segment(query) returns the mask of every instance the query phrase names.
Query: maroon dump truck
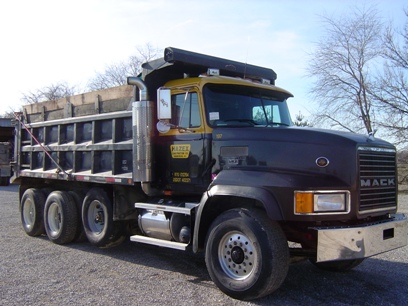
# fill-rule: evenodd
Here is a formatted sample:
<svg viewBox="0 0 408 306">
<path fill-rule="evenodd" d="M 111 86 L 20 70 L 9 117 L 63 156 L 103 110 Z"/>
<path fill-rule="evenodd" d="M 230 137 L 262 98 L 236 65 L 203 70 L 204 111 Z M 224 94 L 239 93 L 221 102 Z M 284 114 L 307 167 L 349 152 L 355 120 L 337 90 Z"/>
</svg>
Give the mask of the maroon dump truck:
<svg viewBox="0 0 408 306">
<path fill-rule="evenodd" d="M 237 299 L 253 299 L 267 295 L 279 288 L 286 276 L 290 262 L 304 258 L 321 269 L 340 271 L 352 269 L 368 257 L 407 245 L 407 217 L 397 213 L 397 179 L 396 148 L 389 143 L 373 137 L 330 130 L 294 127 L 286 104 L 292 93 L 275 86 L 276 73 L 271 69 L 167 47 L 162 58 L 145 63 L 141 76 L 127 78 L 129 85 L 27 106 L 16 117 L 15 151 L 13 183 L 20 184 L 20 207 L 22 224 L 26 233 L 31 236 L 46 234 L 52 242 L 59 244 L 71 243 L 83 234 L 96 247 L 113 247 L 126 240 L 197 253 L 204 252 L 208 271 L 213 281 L 223 292 Z"/>
</svg>

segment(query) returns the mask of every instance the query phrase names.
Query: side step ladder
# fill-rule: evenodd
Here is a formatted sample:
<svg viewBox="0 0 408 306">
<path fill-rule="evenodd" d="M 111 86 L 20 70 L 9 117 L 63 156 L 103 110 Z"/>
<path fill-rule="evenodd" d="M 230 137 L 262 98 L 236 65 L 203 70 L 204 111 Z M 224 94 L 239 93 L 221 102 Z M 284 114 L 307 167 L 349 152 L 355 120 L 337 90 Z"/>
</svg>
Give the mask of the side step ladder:
<svg viewBox="0 0 408 306">
<path fill-rule="evenodd" d="M 187 215 L 191 217 L 191 212 L 199 203 L 184 203 L 185 207 L 176 206 L 164 205 L 153 203 L 135 203 L 135 208 L 150 210 L 164 212 L 169 212 Z M 147 244 L 174 249 L 181 250 L 185 251 L 189 245 L 189 243 L 184 243 L 166 240 L 140 235 L 134 235 L 129 237 L 131 241 L 136 242 Z"/>
</svg>

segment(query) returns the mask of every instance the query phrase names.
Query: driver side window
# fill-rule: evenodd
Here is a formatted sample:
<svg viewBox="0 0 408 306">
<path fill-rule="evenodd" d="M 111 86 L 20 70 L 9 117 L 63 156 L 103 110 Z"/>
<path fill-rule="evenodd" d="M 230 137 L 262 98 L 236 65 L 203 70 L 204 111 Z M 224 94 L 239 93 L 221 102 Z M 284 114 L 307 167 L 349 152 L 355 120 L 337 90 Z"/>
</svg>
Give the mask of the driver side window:
<svg viewBox="0 0 408 306">
<path fill-rule="evenodd" d="M 191 128 L 196 128 L 201 126 L 201 122 L 200 115 L 197 93 L 193 92 L 189 92 L 187 93 L 172 95 L 172 114 L 173 114 L 171 122 L 174 125 L 178 127 Z"/>
</svg>

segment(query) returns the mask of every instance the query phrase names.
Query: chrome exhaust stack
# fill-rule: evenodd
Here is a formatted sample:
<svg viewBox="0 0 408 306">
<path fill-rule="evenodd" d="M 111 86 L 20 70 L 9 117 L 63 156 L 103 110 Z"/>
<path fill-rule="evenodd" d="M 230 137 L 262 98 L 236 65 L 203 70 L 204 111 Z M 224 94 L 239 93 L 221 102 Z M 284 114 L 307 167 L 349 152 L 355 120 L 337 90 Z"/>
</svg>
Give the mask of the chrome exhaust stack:
<svg viewBox="0 0 408 306">
<path fill-rule="evenodd" d="M 133 144 L 133 152 L 134 156 L 133 161 L 133 182 L 140 182 L 143 190 L 149 196 L 156 192 L 149 186 L 153 179 L 153 147 L 152 140 L 154 132 L 153 125 L 154 120 L 153 116 L 154 112 L 154 103 L 149 100 L 147 87 L 143 81 L 137 77 L 128 77 L 126 82 L 130 85 L 134 85 L 135 87 L 131 103 L 132 107 Z M 136 92 L 136 86 L 139 90 L 139 98 L 136 102 L 137 97 Z"/>
</svg>

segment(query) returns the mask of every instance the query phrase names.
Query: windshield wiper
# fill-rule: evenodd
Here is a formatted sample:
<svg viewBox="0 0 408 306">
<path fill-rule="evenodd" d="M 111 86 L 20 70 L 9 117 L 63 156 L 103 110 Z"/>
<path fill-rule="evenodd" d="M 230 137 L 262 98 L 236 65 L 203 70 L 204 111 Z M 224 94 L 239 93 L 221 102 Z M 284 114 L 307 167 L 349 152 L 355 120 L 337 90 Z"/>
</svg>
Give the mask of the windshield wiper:
<svg viewBox="0 0 408 306">
<path fill-rule="evenodd" d="M 291 126 L 289 124 L 280 122 L 268 122 L 268 125 L 267 123 L 266 127 L 274 125 Z"/>
<path fill-rule="evenodd" d="M 222 120 L 225 122 L 241 122 L 251 124 L 251 126 L 259 125 L 253 120 L 249 119 L 228 119 L 226 120 Z"/>
</svg>

